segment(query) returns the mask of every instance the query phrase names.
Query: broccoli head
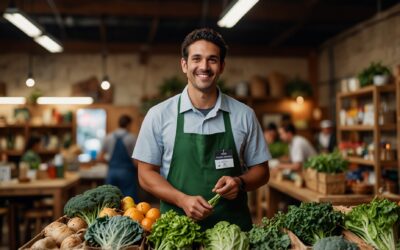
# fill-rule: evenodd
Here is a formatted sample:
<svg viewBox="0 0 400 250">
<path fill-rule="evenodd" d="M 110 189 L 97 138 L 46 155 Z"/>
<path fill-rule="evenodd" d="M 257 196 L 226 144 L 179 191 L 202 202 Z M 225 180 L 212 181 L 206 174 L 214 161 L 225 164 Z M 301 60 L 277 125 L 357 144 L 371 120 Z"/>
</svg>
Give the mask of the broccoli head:
<svg viewBox="0 0 400 250">
<path fill-rule="evenodd" d="M 332 237 L 321 238 L 323 239 L 318 240 L 312 249 L 315 250 L 357 250 L 359 249 L 357 245 L 348 241 L 341 236 L 330 236 Z"/>
<path fill-rule="evenodd" d="M 86 221 L 87 225 L 91 225 L 98 216 L 101 210 L 106 207 L 113 208 L 119 208 L 121 200 L 123 196 L 122 192 L 116 187 L 111 185 L 103 185 L 96 188 L 87 191 L 70 199 L 64 207 L 64 213 L 69 217 L 79 217 Z"/>
</svg>

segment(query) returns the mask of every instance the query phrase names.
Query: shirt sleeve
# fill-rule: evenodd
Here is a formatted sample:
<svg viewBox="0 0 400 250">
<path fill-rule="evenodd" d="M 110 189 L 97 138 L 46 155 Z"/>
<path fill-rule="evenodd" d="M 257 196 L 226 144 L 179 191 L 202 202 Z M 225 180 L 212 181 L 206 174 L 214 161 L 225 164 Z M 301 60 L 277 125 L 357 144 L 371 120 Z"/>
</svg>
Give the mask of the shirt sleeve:
<svg viewBox="0 0 400 250">
<path fill-rule="evenodd" d="M 305 160 L 305 156 L 303 152 L 303 148 L 302 144 L 300 140 L 294 140 L 292 145 L 290 149 L 290 153 L 291 161 L 294 163 L 303 163 Z"/>
<path fill-rule="evenodd" d="M 263 163 L 271 159 L 271 155 L 268 148 L 264 137 L 263 132 L 254 112 L 255 111 L 251 111 L 251 116 L 249 120 L 249 131 L 248 135 L 246 139 L 246 146 L 244 151 L 244 155 L 245 165 L 249 167 Z"/>
<path fill-rule="evenodd" d="M 157 166 L 161 166 L 162 162 L 162 147 L 161 124 L 160 117 L 154 109 L 150 109 L 145 117 L 140 129 L 140 130 L 133 153 L 132 158 L 144 162 Z"/>
</svg>

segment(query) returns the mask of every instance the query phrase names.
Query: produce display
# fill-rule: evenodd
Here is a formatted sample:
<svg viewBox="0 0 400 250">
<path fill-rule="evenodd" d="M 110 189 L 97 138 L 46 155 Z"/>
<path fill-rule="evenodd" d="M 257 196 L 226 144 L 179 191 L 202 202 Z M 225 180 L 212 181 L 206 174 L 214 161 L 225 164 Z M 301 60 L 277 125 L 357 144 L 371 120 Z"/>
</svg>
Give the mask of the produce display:
<svg viewBox="0 0 400 250">
<path fill-rule="evenodd" d="M 197 224 L 191 219 L 186 216 L 182 216 L 178 215 L 175 211 L 171 210 L 161 215 L 161 216 L 155 223 L 152 229 L 151 233 L 147 238 L 154 250 L 164 250 L 187 249 L 192 249 L 196 244 L 199 246 L 203 243 L 204 239 L 204 235 L 201 231 L 201 227 Z"/>
<path fill-rule="evenodd" d="M 398 232 L 400 208 L 397 204 L 386 199 L 375 198 L 372 202 L 339 211 L 329 203 L 303 203 L 299 206 L 290 206 L 287 213 L 278 212 L 272 219 L 263 218 L 260 224 L 255 226 L 248 232 L 242 232 L 239 226 L 225 221 L 219 221 L 214 227 L 204 231 L 195 221 L 184 215 L 178 215 L 175 211 L 171 210 L 161 215 L 158 208 L 152 208 L 150 204 L 146 202 L 136 203 L 131 197 L 123 197 L 119 189 L 109 185 L 103 185 L 85 192 L 70 199 L 64 207 L 65 216 L 45 227 L 41 234 L 37 236 L 20 249 L 91 249 L 95 248 L 108 249 L 123 249 L 130 246 L 135 249 L 170 250 L 186 249 L 219 250 L 225 249 L 236 250 L 273 250 L 304 249 L 307 245 L 314 250 L 347 250 L 364 249 L 368 247 L 381 250 L 394 250 L 399 249 Z M 221 197 L 217 195 L 208 202 L 215 207 Z"/>
<path fill-rule="evenodd" d="M 312 157 L 307 160 L 304 165 L 304 168 L 309 168 L 314 169 L 318 172 L 329 173 L 331 174 L 336 173 L 341 173 L 348 169 L 348 161 L 345 160 L 339 151 L 335 151 L 335 152 L 328 154 L 320 154 Z"/>
<path fill-rule="evenodd" d="M 395 235 L 399 217 L 400 213 L 400 207 L 395 203 L 385 199 L 380 200 L 375 198 L 371 203 L 366 204 L 362 204 L 353 208 L 345 217 L 345 227 L 361 238 L 376 249 L 383 250 L 391 250 L 400 249 L 396 245 L 397 235 Z"/>
<path fill-rule="evenodd" d="M 230 222 L 222 221 L 217 223 L 214 227 L 205 231 L 205 250 L 219 250 L 223 249 L 238 250 L 249 250 L 249 241 L 248 237 L 245 233 L 241 231 L 240 227 L 234 224 L 230 224 Z"/>
<path fill-rule="evenodd" d="M 249 232 L 250 247 L 254 250 L 286 250 L 290 248 L 291 244 L 289 236 L 283 231 L 285 216 L 282 212 L 278 212 L 272 219 L 264 218 L 262 219 L 262 223 L 259 225 L 253 225 L 253 228 Z"/>
</svg>

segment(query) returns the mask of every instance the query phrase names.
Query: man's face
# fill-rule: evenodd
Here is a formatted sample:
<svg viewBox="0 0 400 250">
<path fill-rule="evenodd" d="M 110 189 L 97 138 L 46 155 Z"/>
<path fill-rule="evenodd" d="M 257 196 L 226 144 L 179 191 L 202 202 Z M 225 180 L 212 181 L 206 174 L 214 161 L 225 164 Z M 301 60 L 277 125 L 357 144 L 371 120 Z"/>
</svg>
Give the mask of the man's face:
<svg viewBox="0 0 400 250">
<path fill-rule="evenodd" d="M 224 67 L 224 63 L 221 63 L 220 54 L 220 50 L 218 46 L 210 42 L 204 40 L 200 40 L 191 44 L 188 48 L 188 57 L 187 62 L 183 57 L 181 60 L 181 64 L 183 72 L 187 75 L 188 80 L 189 84 L 198 90 L 203 92 L 207 92 L 211 90 L 216 87 L 216 83 L 220 74 L 223 72 Z"/>
<path fill-rule="evenodd" d="M 290 142 L 290 134 L 292 134 L 287 132 L 282 128 L 280 128 L 278 129 L 279 135 L 282 141 L 286 142 Z"/>
</svg>

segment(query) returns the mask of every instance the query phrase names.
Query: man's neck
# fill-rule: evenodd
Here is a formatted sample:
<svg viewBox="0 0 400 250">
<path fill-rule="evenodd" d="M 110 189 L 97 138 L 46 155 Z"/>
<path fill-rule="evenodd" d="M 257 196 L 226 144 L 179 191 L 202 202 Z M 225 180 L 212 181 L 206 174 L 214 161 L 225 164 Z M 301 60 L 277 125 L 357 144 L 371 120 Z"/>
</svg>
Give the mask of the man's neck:
<svg viewBox="0 0 400 250">
<path fill-rule="evenodd" d="M 216 103 L 218 95 L 218 91 L 217 88 L 211 89 L 210 91 L 204 92 L 199 90 L 195 88 L 189 84 L 188 87 L 188 94 L 193 106 L 198 109 L 208 109 L 214 107 Z"/>
</svg>

